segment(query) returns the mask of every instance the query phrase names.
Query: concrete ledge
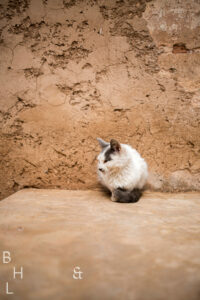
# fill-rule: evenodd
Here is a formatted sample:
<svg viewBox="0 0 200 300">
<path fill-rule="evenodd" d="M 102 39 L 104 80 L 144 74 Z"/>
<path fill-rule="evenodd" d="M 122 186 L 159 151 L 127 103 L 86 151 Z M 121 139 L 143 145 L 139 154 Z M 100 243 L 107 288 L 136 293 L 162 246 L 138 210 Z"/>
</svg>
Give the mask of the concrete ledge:
<svg viewBox="0 0 200 300">
<path fill-rule="evenodd" d="M 100 191 L 76 191 L 27 189 L 18 192 L 0 202 L 0 299 L 41 300 L 70 300 L 74 299 L 97 300 L 127 299 L 134 300 L 195 300 L 200 298 L 200 193 L 168 194 L 158 193 L 146 193 L 137 204 L 123 204 L 111 202 L 108 197 Z M 10 250 L 12 261 L 7 264 L 3 264 L 2 259 L 3 253 Z M 16 271 L 20 271 L 21 266 L 23 266 L 23 277 L 22 281 L 19 274 L 13 280 L 13 268 L 16 267 Z M 74 271 L 74 267 L 80 267 L 82 279 L 74 279 L 72 275 L 79 276 Z M 11 295 L 6 294 L 6 282 L 10 291 L 15 293 Z"/>
</svg>

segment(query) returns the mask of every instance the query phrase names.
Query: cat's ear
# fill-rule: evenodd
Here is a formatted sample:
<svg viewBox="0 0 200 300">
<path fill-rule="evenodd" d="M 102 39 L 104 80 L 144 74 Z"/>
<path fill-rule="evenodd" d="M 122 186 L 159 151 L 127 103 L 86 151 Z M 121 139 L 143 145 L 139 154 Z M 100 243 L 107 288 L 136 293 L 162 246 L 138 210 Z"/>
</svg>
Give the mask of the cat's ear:
<svg viewBox="0 0 200 300">
<path fill-rule="evenodd" d="M 114 151 L 120 152 L 121 148 L 121 146 L 119 142 L 113 139 L 111 139 L 110 144 L 111 149 Z"/>
<path fill-rule="evenodd" d="M 109 144 L 110 143 L 106 142 L 100 138 L 97 138 L 98 141 L 100 146 L 101 146 L 102 149 L 108 146 Z"/>
</svg>

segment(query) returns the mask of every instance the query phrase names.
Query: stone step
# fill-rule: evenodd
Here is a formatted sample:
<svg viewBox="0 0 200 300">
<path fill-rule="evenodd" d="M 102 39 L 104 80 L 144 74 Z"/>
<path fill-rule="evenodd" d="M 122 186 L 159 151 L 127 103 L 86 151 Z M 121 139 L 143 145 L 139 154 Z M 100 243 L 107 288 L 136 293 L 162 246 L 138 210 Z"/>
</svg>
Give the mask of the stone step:
<svg viewBox="0 0 200 300">
<path fill-rule="evenodd" d="M 138 203 L 123 204 L 111 202 L 107 195 L 100 191 L 83 191 L 24 189 L 1 201 L 0 206 L 0 299 L 29 300 L 71 300 L 75 299 L 96 300 L 110 300 L 114 299 L 137 300 L 194 300 L 199 299 L 200 287 L 200 193 L 190 193 L 170 194 L 146 192 Z M 13 279 L 14 267 L 17 272 L 23 273 L 23 280 L 20 273 Z M 2 263 L 9 262 L 9 252 L 11 259 L 11 263 Z"/>
</svg>

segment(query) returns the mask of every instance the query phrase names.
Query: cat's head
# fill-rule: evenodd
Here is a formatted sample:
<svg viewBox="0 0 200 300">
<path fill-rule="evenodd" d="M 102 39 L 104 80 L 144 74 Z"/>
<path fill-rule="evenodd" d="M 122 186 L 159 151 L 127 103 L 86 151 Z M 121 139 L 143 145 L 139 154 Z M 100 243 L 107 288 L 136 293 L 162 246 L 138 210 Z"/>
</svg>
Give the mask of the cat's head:
<svg viewBox="0 0 200 300">
<path fill-rule="evenodd" d="M 123 166 L 125 162 L 125 153 L 124 153 L 122 145 L 117 141 L 113 139 L 111 139 L 110 143 L 106 142 L 103 140 L 99 138 L 97 138 L 98 141 L 102 151 L 101 152 L 98 156 L 97 158 L 98 160 L 98 171 L 104 173 L 109 170 L 115 169 L 118 168 L 123 167 Z"/>
</svg>

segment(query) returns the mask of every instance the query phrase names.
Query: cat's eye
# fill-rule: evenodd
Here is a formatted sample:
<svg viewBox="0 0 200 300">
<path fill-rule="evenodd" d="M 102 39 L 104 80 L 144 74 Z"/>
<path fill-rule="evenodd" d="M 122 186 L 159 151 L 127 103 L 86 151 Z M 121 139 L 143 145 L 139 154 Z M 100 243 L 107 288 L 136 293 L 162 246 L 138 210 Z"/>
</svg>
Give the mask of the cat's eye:
<svg viewBox="0 0 200 300">
<path fill-rule="evenodd" d="M 104 163 L 108 162 L 108 159 L 107 161 L 105 158 Z"/>
</svg>

